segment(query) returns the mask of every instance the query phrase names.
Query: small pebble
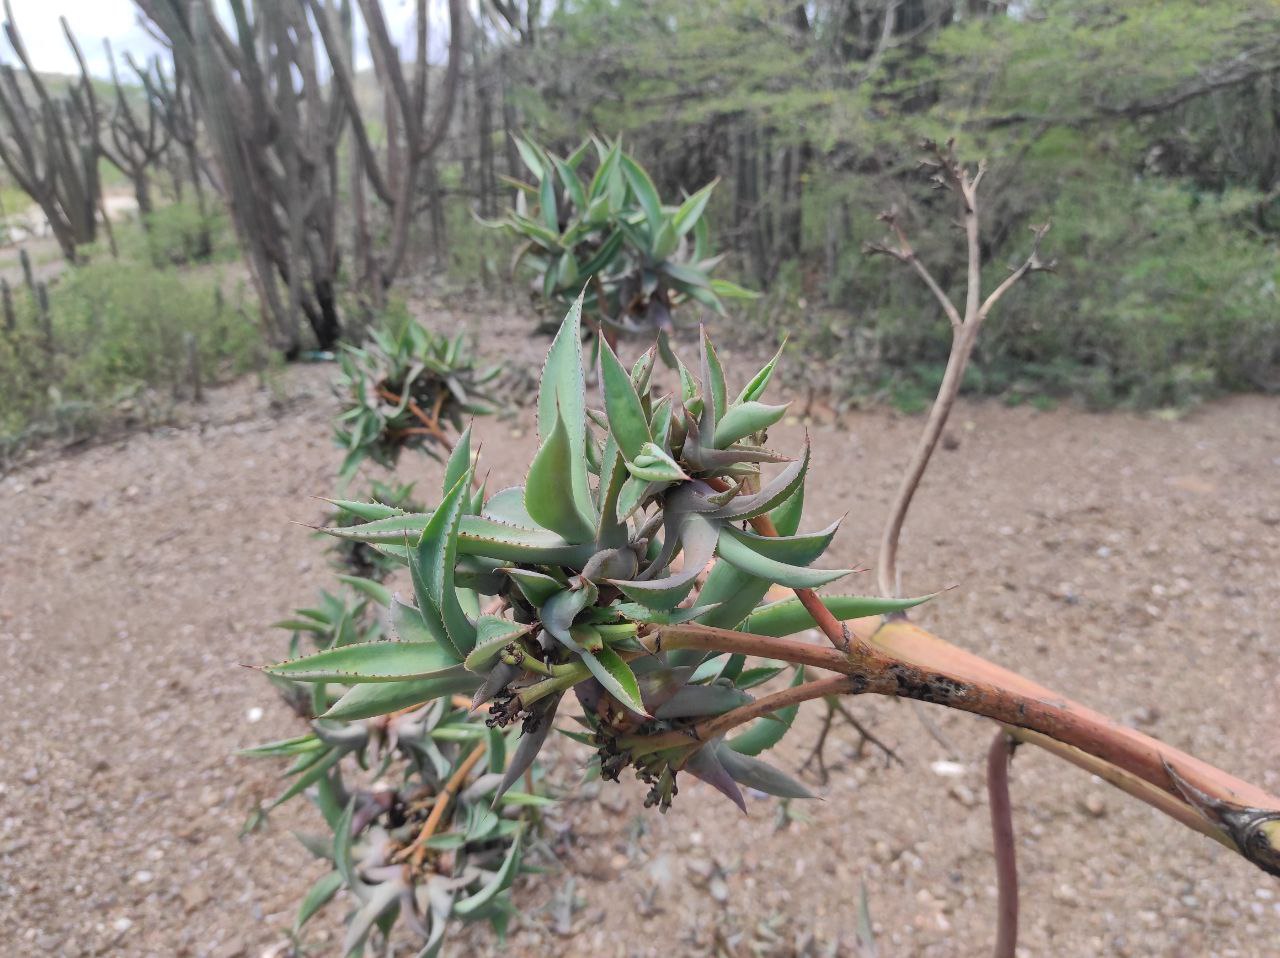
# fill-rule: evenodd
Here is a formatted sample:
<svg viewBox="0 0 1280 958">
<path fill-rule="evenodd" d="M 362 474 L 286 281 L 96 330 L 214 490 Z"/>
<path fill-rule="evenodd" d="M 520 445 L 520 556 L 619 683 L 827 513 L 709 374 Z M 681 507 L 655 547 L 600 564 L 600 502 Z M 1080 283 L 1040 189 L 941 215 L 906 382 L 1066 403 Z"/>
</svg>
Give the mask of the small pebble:
<svg viewBox="0 0 1280 958">
<path fill-rule="evenodd" d="M 1095 818 L 1100 818 L 1105 816 L 1107 810 L 1104 800 L 1101 795 L 1095 792 L 1091 792 L 1086 795 L 1080 805 L 1086 813 Z"/>
</svg>

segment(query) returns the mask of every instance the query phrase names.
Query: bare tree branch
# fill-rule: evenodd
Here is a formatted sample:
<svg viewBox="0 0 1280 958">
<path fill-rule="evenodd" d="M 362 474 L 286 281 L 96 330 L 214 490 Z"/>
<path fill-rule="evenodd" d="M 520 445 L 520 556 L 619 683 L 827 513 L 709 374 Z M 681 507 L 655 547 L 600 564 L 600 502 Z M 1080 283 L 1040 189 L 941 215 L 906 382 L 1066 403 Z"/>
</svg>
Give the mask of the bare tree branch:
<svg viewBox="0 0 1280 958">
<path fill-rule="evenodd" d="M 881 215 L 897 236 L 897 245 L 879 244 L 871 247 L 869 252 L 884 253 L 912 266 L 939 302 L 952 324 L 952 346 L 940 388 L 929 414 L 923 434 L 908 465 L 884 526 L 878 560 L 878 585 L 885 596 L 898 596 L 900 588 L 897 559 L 900 535 L 907 513 L 951 412 L 979 332 L 991 308 L 1026 274 L 1053 268 L 1039 258 L 1039 244 L 1049 226 L 1036 227 L 1032 252 L 1026 261 L 1006 278 L 984 301 L 982 297 L 982 272 L 978 188 L 987 170 L 982 163 L 972 174 L 956 160 L 953 141 L 944 146 L 933 143 L 924 144 L 931 156 L 923 165 L 932 171 L 935 184 L 952 192 L 959 206 L 967 250 L 967 273 L 963 315 L 917 258 L 893 211 Z"/>
<path fill-rule="evenodd" d="M 987 767 L 987 784 L 997 878 L 998 900 L 997 938 L 994 950 L 994 958 L 1015 958 L 1018 924 L 1019 893 L 1015 843 L 1009 787 L 1009 767 L 1016 743 L 1000 728 L 994 737 L 988 752 Z"/>
</svg>

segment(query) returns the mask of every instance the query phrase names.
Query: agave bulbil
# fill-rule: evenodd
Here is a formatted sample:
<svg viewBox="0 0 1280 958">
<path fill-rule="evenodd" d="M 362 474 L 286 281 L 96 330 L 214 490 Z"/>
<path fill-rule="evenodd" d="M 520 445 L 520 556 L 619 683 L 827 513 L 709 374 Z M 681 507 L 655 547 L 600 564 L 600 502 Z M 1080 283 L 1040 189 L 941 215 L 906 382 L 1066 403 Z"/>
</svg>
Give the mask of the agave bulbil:
<svg viewBox="0 0 1280 958">
<path fill-rule="evenodd" d="M 648 172 L 616 142 L 610 144 L 591 138 L 562 158 L 533 141 L 514 136 L 514 143 L 534 182 L 508 179 L 516 189 L 516 205 L 503 220 L 485 225 L 503 228 L 520 241 L 513 266 L 533 271 L 535 288 L 542 302 L 562 313 L 584 288 L 584 309 L 613 343 L 618 333 L 640 334 L 651 340 L 672 328 L 672 313 L 683 302 L 694 301 L 723 316 L 723 299 L 753 298 L 756 294 L 712 274 L 722 257 L 712 253 L 706 208 L 716 184 L 711 182 L 677 204 L 664 204 Z M 589 177 L 584 174 L 592 162 L 595 168 Z"/>
<path fill-rule="evenodd" d="M 450 339 L 429 330 L 416 321 L 407 320 L 397 329 L 371 331 L 370 341 L 362 347 L 344 346 L 336 387 L 347 406 L 335 422 L 335 441 L 347 452 L 340 474 L 349 477 L 366 457 L 388 468 L 394 467 L 403 448 L 417 448 L 440 460 L 454 447 L 446 428 L 460 431 L 468 418 L 493 412 L 496 405 L 490 391 L 501 370 L 498 365 L 482 367 L 468 350 L 462 333 Z"/>
</svg>

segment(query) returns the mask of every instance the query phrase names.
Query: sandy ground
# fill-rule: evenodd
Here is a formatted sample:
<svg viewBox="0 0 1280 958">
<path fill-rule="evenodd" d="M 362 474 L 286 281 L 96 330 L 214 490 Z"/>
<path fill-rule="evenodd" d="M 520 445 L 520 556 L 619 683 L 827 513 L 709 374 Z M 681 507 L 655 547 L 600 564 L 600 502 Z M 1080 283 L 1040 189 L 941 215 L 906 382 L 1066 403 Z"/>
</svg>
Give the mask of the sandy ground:
<svg viewBox="0 0 1280 958">
<path fill-rule="evenodd" d="M 247 381 L 218 391 L 188 424 L 73 453 L 48 454 L 0 481 L 0 717 L 7 730 L 0 775 L 0 953 L 18 955 L 258 956 L 278 950 L 304 887 L 323 870 L 289 834 L 317 821 L 300 803 L 284 808 L 264 834 L 236 837 L 248 811 L 279 788 L 275 765 L 234 757 L 235 748 L 294 733 L 293 718 L 240 663 L 274 659 L 284 643 L 268 624 L 330 582 L 322 543 L 293 522 L 318 521 L 339 459 L 328 438 L 327 366 L 288 371 L 293 403 L 282 409 Z M 1182 421 L 964 404 L 920 495 L 902 546 L 908 590 L 957 586 L 918 616 L 931 629 L 1267 787 L 1279 791 L 1280 646 L 1280 400 L 1244 397 L 1202 408 Z M 948 745 L 939 744 L 907 705 L 871 699 L 853 707 L 904 759 L 891 769 L 846 726 L 833 732 L 831 777 L 817 802 L 792 804 L 790 822 L 771 800 L 752 800 L 749 817 L 692 782 L 666 817 L 641 809 L 638 784 L 576 786 L 565 810 L 567 856 L 548 873 L 521 880 L 512 955 L 855 955 L 859 892 L 865 888 L 881 955 L 985 955 L 991 939 L 994 885 L 981 765 L 991 726 L 968 716 L 929 712 Z M 1024 748 L 1014 763 L 1013 790 L 1023 886 L 1025 956 L 1274 955 L 1280 952 L 1280 882 L 1054 758 Z M 807 513 L 810 527 L 848 511 L 832 563 L 871 562 L 884 509 L 921 420 L 878 411 L 810 422 L 815 450 Z M 527 414 L 477 424 L 497 486 L 516 482 L 534 441 Z M 794 771 L 815 738 L 822 708 L 806 714 L 774 758 Z M 313 955 L 335 955 L 338 908 L 309 934 Z M 497 954 L 484 928 L 454 936 L 452 954 Z M 551 777 L 573 783 L 580 752 L 558 754 Z M 773 438 L 783 450 L 801 442 L 801 423 L 787 423 Z M 434 490 L 437 467 L 423 463 L 401 471 Z M 512 332 L 512 354 L 536 352 Z"/>
</svg>

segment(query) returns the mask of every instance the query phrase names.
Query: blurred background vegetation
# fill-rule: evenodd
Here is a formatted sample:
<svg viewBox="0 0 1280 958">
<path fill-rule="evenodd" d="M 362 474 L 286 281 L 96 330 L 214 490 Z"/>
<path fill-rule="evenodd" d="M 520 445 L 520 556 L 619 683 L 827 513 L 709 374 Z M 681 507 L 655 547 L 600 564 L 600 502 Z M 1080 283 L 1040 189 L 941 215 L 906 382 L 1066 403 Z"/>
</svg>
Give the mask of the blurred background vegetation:
<svg viewBox="0 0 1280 958">
<path fill-rule="evenodd" d="M 884 233 L 874 216 L 892 203 L 902 208 L 916 247 L 946 283 L 962 278 L 964 247 L 956 241 L 945 198 L 929 195 L 915 169 L 920 138 L 957 138 L 963 155 L 987 158 L 986 258 L 996 268 L 1025 256 L 1028 224 L 1053 221 L 1046 248 L 1060 261 L 1058 276 L 1025 285 L 997 313 L 975 356 L 969 388 L 1008 397 L 1073 396 L 1097 406 L 1182 404 L 1223 391 L 1280 389 L 1280 258 L 1280 19 L 1273 3 L 1062 0 L 1041 3 L 841 2 L 789 5 L 756 0 L 703 4 L 663 0 L 634 4 L 587 0 L 562 4 L 520 52 L 522 107 L 530 125 L 570 140 L 584 128 L 623 135 L 668 191 L 722 177 L 711 211 L 744 282 L 769 293 L 742 322 L 777 334 L 786 329 L 807 353 L 838 358 L 829 386 L 861 394 L 887 389 L 909 406 L 931 394 L 949 346 L 950 329 L 919 282 L 891 261 L 864 257 L 859 247 Z"/>
<path fill-rule="evenodd" d="M 329 297 L 350 340 L 402 297 L 425 288 L 511 298 L 528 308 L 526 277 L 510 282 L 511 240 L 480 225 L 513 203 L 506 177 L 525 177 L 512 134 L 525 133 L 564 155 L 590 134 L 619 139 L 650 171 L 662 196 L 675 201 L 718 178 L 707 212 L 723 262 L 718 274 L 764 294 L 713 320 L 720 340 L 770 344 L 786 337 L 808 361 L 786 364 L 809 387 L 839 402 L 887 400 L 906 410 L 922 409 L 940 377 L 951 334 L 930 296 L 907 270 L 860 250 L 884 234 L 875 214 L 896 205 L 917 249 L 946 287 L 963 282 L 963 250 L 950 223 L 951 209 L 916 170 L 921 138 L 956 139 L 961 156 L 988 161 L 984 234 L 988 283 L 1027 253 L 1030 224 L 1053 221 L 1045 250 L 1059 262 L 1058 273 L 1021 286 L 996 313 L 976 352 L 966 388 L 1012 402 L 1079 401 L 1093 408 L 1184 406 L 1229 391 L 1280 390 L 1280 19 L 1272 2 L 1050 0 L 1004 3 L 975 0 L 724 0 L 694 4 L 676 0 L 486 0 L 460 7 L 456 76 L 432 46 L 431 97 L 453 97 L 442 137 L 414 186 L 407 257 L 391 301 L 371 292 L 366 245 L 386 244 L 393 212 L 363 209 L 364 178 L 333 173 Z M 212 380 L 262 362 L 272 327 L 239 258 L 247 232 L 216 200 L 226 194 L 199 109 L 189 157 L 175 138 L 156 157 L 147 199 L 152 209 L 81 246 L 65 269 L 19 230 L 8 229 L 10 243 L 29 246 L 37 277 L 26 286 L 12 245 L 1 258 L 12 302 L 0 340 L 0 429 L 11 443 L 38 424 L 82 415 L 140 388 L 187 391 L 193 354 Z M 378 70 L 355 71 L 354 92 L 373 153 L 388 152 L 389 94 Z M 130 105 L 139 127 L 158 92 L 124 69 L 114 83 L 91 81 L 110 123 Z M 139 186 L 107 142 L 97 176 L 109 197 Z M 9 174 L 0 188 L 7 225 L 27 202 Z M 345 171 L 358 157 L 350 135 L 335 141 L 333 170 Z M 55 96 L 90 82 L 47 77 Z M 188 165 L 211 198 L 182 189 Z M 405 35 L 399 54 L 408 64 L 414 37 Z M 292 0 L 305 19 L 317 8 Z M 27 90 L 20 71 L 5 82 Z"/>
</svg>

